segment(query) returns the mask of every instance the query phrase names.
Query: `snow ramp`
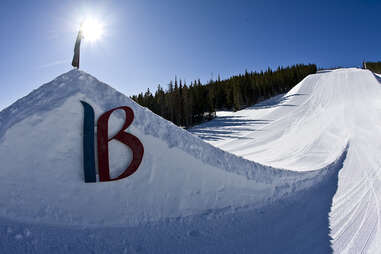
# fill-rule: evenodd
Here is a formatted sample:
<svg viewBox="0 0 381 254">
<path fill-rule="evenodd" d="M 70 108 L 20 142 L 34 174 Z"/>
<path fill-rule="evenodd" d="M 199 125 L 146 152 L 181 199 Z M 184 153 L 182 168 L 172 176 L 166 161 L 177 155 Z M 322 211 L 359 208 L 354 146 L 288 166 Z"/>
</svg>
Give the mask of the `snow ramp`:
<svg viewBox="0 0 381 254">
<path fill-rule="evenodd" d="M 301 171 L 322 167 L 328 164 L 341 153 L 342 149 L 349 143 L 346 159 L 338 175 L 338 185 L 329 214 L 329 226 L 332 250 L 336 253 L 380 253 L 381 247 L 380 207 L 381 185 L 381 79 L 370 71 L 353 68 L 321 72 L 309 76 L 296 86 L 287 94 L 270 99 L 250 108 L 236 112 L 220 112 L 220 117 L 212 121 L 193 128 L 192 132 L 198 135 L 206 141 L 222 149 L 247 159 L 256 161 L 266 165 L 297 171 Z"/>
<path fill-rule="evenodd" d="M 328 220 L 332 199 L 337 187 L 337 174 L 347 160 L 347 151 L 351 152 L 352 142 L 358 142 L 347 133 L 335 148 L 335 153 L 322 163 L 306 163 L 291 170 L 281 167 L 262 164 L 240 157 L 209 144 L 196 136 L 174 125 L 135 103 L 129 98 L 84 72 L 73 70 L 44 85 L 0 112 L 0 248 L 2 253 L 197 253 L 252 253 L 256 251 L 263 253 L 302 253 L 308 250 L 319 252 L 331 251 Z M 143 160 L 136 172 L 127 178 L 111 182 L 84 183 L 83 170 L 83 122 L 84 114 L 81 101 L 89 103 L 94 109 L 96 118 L 106 111 L 116 107 L 127 106 L 133 110 L 135 117 L 127 131 L 137 137 L 144 146 Z M 110 174 L 117 177 L 132 160 L 132 152 L 121 143 L 110 141 Z M 124 122 L 124 113 L 116 110 L 109 123 L 109 137 L 118 132 Z M 273 139 L 263 140 L 245 152 L 255 152 L 257 146 L 283 137 L 274 134 Z M 353 204 L 349 195 L 344 195 L 339 206 L 346 210 L 345 205 Z M 273 151 L 268 148 L 268 152 L 279 156 L 281 148 L 275 146 Z M 364 184 L 352 191 L 354 195 L 370 184 Z M 278 126 L 284 133 L 291 126 Z M 258 155 L 265 162 L 265 155 Z"/>
</svg>

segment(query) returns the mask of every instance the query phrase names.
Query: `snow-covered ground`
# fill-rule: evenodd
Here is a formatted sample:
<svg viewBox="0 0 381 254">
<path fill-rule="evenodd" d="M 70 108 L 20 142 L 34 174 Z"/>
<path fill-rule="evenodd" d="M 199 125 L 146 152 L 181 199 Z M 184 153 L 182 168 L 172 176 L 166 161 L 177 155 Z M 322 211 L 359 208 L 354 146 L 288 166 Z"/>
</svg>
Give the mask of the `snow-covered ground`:
<svg viewBox="0 0 381 254">
<path fill-rule="evenodd" d="M 192 129 L 193 134 L 179 128 L 135 103 L 127 97 L 82 71 L 73 70 L 62 75 L 0 112 L 0 253 L 277 253 L 314 253 L 376 251 L 379 246 L 380 230 L 378 197 L 380 193 L 380 161 L 377 156 L 381 149 L 381 118 L 381 84 L 371 72 L 354 69 L 344 69 L 309 76 L 286 95 L 276 97 L 252 108 L 233 113 L 226 112 L 216 119 Z M 83 183 L 82 138 L 83 111 L 80 100 L 86 101 L 94 107 L 96 116 L 116 106 L 130 106 L 135 114 L 135 119 L 127 131 L 139 138 L 144 145 L 145 151 L 142 163 L 136 173 L 125 179 L 104 183 Z M 110 151 L 112 174 L 116 176 L 131 159 L 131 152 L 119 143 L 112 141 Z M 115 112 L 110 123 L 110 135 L 119 130 L 124 118 L 123 114 Z"/>
<path fill-rule="evenodd" d="M 379 253 L 381 249 L 380 203 L 381 191 L 381 122 L 381 78 L 367 70 L 353 69 L 341 69 L 309 76 L 285 95 L 266 101 L 259 105 L 237 112 L 221 112 L 221 117 L 192 129 L 191 132 L 198 135 L 208 142 L 226 151 L 263 164 L 298 171 L 309 170 L 325 166 L 339 155 L 344 147 L 348 146 L 347 155 L 338 177 L 337 190 L 333 198 L 328 218 L 333 250 L 338 253 Z"/>
</svg>

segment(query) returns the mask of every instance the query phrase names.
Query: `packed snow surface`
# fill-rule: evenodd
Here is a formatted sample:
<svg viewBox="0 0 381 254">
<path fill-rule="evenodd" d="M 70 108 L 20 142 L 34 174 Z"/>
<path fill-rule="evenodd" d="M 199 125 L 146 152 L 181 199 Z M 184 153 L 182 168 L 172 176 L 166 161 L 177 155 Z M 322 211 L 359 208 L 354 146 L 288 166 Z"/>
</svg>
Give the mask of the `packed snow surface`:
<svg viewBox="0 0 381 254">
<path fill-rule="evenodd" d="M 84 72 L 73 70 L 44 85 L 0 112 L 0 253 L 328 253 L 333 251 L 340 253 L 377 252 L 380 247 L 379 197 L 381 190 L 379 169 L 381 162 L 378 155 L 381 151 L 381 93 L 380 80 L 370 72 L 356 69 L 342 69 L 309 76 L 285 95 L 273 98 L 251 108 L 233 113 L 225 111 L 213 121 L 194 127 L 190 133 L 174 125 L 135 103 L 129 98 Z M 93 106 L 97 117 L 104 112 L 115 107 L 126 106 L 133 108 L 135 119 L 127 131 L 139 138 L 145 149 L 142 163 L 136 172 L 128 178 L 113 182 L 84 183 L 82 160 L 83 112 L 81 100 Z M 111 175 L 118 176 L 131 159 L 131 152 L 127 147 L 115 141 L 110 141 Z M 109 135 L 116 133 L 123 124 L 124 116 L 122 112 L 114 112 L 109 125 Z"/>
<path fill-rule="evenodd" d="M 236 112 L 220 112 L 219 117 L 212 121 L 193 128 L 192 132 L 215 146 L 238 156 L 267 165 L 297 171 L 301 171 L 322 167 L 337 157 L 348 143 L 347 156 L 338 175 L 337 190 L 334 196 L 328 217 L 332 248 L 335 253 L 380 253 L 381 247 L 380 205 L 381 191 L 381 78 L 367 70 L 353 69 L 341 69 L 308 76 L 287 94 L 273 98 L 253 107 Z"/>
</svg>

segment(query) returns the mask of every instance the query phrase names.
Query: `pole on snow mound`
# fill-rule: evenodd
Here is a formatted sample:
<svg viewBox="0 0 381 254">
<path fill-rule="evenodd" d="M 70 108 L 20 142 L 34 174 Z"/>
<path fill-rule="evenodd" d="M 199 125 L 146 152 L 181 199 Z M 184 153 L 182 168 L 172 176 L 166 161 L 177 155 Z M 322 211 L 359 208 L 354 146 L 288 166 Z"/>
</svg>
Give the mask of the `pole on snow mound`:
<svg viewBox="0 0 381 254">
<path fill-rule="evenodd" d="M 80 48 L 81 40 L 83 39 L 82 28 L 83 23 L 81 23 L 80 29 L 79 29 L 77 37 L 75 44 L 74 50 L 74 54 L 72 62 L 72 66 L 78 69 L 79 69 L 80 55 Z"/>
</svg>

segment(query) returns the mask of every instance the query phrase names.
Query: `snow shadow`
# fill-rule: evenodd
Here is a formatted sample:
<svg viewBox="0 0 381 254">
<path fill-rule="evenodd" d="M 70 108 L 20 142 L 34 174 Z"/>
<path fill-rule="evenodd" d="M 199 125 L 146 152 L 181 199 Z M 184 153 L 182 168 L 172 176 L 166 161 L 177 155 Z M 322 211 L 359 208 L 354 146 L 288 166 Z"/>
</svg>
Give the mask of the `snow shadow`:
<svg viewBox="0 0 381 254">
<path fill-rule="evenodd" d="M 273 120 L 258 119 L 258 120 L 249 119 L 245 119 L 245 117 L 237 115 L 233 115 L 229 116 L 223 116 L 217 117 L 212 120 L 198 125 L 188 129 L 188 131 L 204 140 L 209 141 L 217 141 L 229 138 L 232 139 L 249 139 L 251 138 L 242 136 L 242 132 L 258 131 L 258 127 L 269 123 Z M 243 110 L 252 110 L 269 108 L 280 107 L 294 107 L 298 105 L 293 104 L 287 104 L 287 101 L 293 97 L 300 96 L 306 96 L 307 94 L 298 93 L 298 94 L 287 95 L 283 94 L 278 95 L 249 107 Z"/>
<path fill-rule="evenodd" d="M 262 102 L 256 104 L 248 108 L 249 109 L 257 109 L 272 108 L 276 107 L 293 106 L 298 106 L 294 104 L 286 104 L 287 101 L 293 97 L 298 96 L 305 96 L 308 94 L 292 94 L 287 96 L 283 94 L 280 94 Z"/>
<path fill-rule="evenodd" d="M 243 132 L 258 131 L 257 128 L 260 125 L 268 124 L 272 120 L 258 120 L 246 119 L 241 116 L 221 116 L 223 117 L 218 117 L 212 120 L 196 126 L 188 130 L 188 131 L 204 140 L 211 141 L 216 141 L 228 138 L 243 139 L 249 139 L 249 137 L 243 137 L 239 134 Z"/>
</svg>

